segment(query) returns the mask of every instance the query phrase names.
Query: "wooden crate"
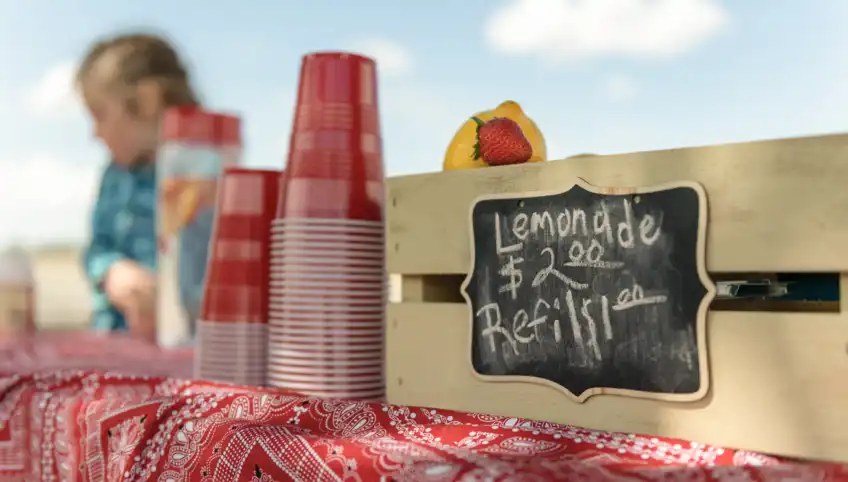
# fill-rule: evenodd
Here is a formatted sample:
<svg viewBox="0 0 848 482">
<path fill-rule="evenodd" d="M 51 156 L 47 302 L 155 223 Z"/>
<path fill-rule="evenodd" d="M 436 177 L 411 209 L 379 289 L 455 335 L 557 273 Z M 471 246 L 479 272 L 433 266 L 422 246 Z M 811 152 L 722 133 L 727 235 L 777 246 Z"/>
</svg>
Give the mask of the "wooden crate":
<svg viewBox="0 0 848 482">
<path fill-rule="evenodd" d="M 577 404 L 550 387 L 528 383 L 487 383 L 476 377 L 470 365 L 469 310 L 458 290 L 470 266 L 469 207 L 478 196 L 495 193 L 564 189 L 578 177 L 596 185 L 613 187 L 648 186 L 683 180 L 701 182 L 708 195 L 707 269 L 714 274 L 751 272 L 770 273 L 825 272 L 840 273 L 840 300 L 848 289 L 848 134 L 619 155 L 575 158 L 541 164 L 397 177 L 389 180 L 387 257 L 389 272 L 402 278 L 402 301 L 388 305 L 387 391 L 391 402 L 538 419 L 604 430 L 652 434 L 788 456 L 848 461 L 848 317 L 844 303 L 838 312 L 710 311 L 707 322 L 711 377 L 708 397 L 697 402 L 679 403 L 601 395 Z"/>
</svg>

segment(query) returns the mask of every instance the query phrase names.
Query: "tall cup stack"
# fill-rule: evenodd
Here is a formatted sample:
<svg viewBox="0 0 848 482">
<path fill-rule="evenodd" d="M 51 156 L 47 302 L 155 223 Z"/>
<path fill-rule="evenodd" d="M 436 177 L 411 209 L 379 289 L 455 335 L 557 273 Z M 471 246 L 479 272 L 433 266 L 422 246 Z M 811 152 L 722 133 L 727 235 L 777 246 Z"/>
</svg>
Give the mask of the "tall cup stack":
<svg viewBox="0 0 848 482">
<path fill-rule="evenodd" d="M 217 206 L 210 248 L 199 328 L 196 367 L 196 378 L 247 385 L 262 386 L 266 385 L 268 293 L 270 238 L 270 224 L 276 213 L 281 171 L 248 169 L 231 167 L 224 169 L 217 200 Z"/>
<path fill-rule="evenodd" d="M 276 218 L 271 227 L 270 301 L 268 335 L 268 382 L 271 386 L 290 389 L 312 396 L 364 400 L 380 400 L 385 398 L 384 359 L 386 284 L 384 242 L 384 176 L 377 96 L 376 66 L 373 60 L 349 53 L 315 53 L 304 57 L 301 66 L 298 95 L 283 192 Z"/>
</svg>

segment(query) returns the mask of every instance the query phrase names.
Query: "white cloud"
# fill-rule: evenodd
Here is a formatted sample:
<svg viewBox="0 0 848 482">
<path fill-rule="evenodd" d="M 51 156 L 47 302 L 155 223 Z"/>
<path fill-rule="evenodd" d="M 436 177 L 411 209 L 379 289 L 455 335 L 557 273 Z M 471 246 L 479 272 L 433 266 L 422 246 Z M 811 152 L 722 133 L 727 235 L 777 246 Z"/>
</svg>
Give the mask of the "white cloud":
<svg viewBox="0 0 848 482">
<path fill-rule="evenodd" d="M 634 78 L 622 75 L 614 75 L 605 79 L 602 84 L 602 94 L 609 100 L 615 102 L 621 102 L 629 100 L 637 95 L 639 87 Z"/>
<path fill-rule="evenodd" d="M 34 83 L 32 87 L 25 92 L 24 100 L 27 110 L 38 117 L 53 118 L 64 117 L 81 113 L 81 104 L 74 87 L 74 77 L 76 70 L 76 63 L 67 61 L 55 65 L 47 70 L 39 80 Z"/>
<path fill-rule="evenodd" d="M 0 159 L 0 226 L 4 226 L 0 238 L 0 246 L 11 242 L 32 243 L 47 243 L 63 241 L 82 241 L 87 237 L 88 216 L 95 194 L 102 165 L 92 164 L 81 165 L 50 154 L 38 154 L 17 159 Z"/>
<path fill-rule="evenodd" d="M 405 84 L 387 86 L 381 90 L 381 111 L 384 116 L 381 120 L 385 161 L 388 175 L 398 175 L 441 171 L 445 152 L 457 129 L 476 111 L 487 110 L 485 105 L 475 105 L 474 102 L 450 92 L 444 92 L 426 85 Z"/>
<path fill-rule="evenodd" d="M 414 64 L 413 59 L 411 54 L 405 46 L 396 42 L 390 40 L 376 39 L 367 39 L 354 44 L 354 51 L 366 55 L 375 59 L 381 76 L 386 77 L 394 78 L 407 76 L 412 72 Z"/>
<path fill-rule="evenodd" d="M 495 11 L 486 23 L 485 36 L 491 47 L 497 52 L 515 55 L 536 55 L 546 60 L 557 62 L 574 61 L 594 57 L 618 56 L 655 59 L 673 57 L 695 47 L 716 34 L 729 23 L 729 15 L 718 0 L 510 0 L 508 5 Z"/>
</svg>

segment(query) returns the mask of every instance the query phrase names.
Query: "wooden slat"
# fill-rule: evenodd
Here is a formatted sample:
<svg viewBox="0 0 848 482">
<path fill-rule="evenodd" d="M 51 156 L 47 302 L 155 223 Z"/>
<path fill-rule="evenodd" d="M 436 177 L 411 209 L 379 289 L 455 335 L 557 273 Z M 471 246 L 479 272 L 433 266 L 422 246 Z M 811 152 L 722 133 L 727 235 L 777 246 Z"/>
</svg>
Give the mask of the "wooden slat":
<svg viewBox="0 0 848 482">
<path fill-rule="evenodd" d="M 555 389 L 531 383 L 485 383 L 473 375 L 469 360 L 469 315 L 467 305 L 455 303 L 403 303 L 390 305 L 387 335 L 387 388 L 390 402 L 547 420 L 603 430 L 651 434 L 788 456 L 848 462 L 848 353 L 848 321 L 843 313 L 776 313 L 712 312 L 707 320 L 712 380 L 711 390 L 705 399 L 694 403 L 675 403 L 602 395 L 577 405 Z"/>
<path fill-rule="evenodd" d="M 702 183 L 708 195 L 709 215 L 707 250 L 708 270 L 718 272 L 760 271 L 765 272 L 848 272 L 848 256 L 841 255 L 848 242 L 848 134 L 759 142 L 621 155 L 578 158 L 539 164 L 399 177 L 388 180 L 388 271 L 397 274 L 454 274 L 467 272 L 470 260 L 468 226 L 470 204 L 478 196 L 491 193 L 557 189 L 568 187 L 578 176 L 593 184 L 613 187 L 646 186 L 682 180 L 693 180 Z"/>
</svg>

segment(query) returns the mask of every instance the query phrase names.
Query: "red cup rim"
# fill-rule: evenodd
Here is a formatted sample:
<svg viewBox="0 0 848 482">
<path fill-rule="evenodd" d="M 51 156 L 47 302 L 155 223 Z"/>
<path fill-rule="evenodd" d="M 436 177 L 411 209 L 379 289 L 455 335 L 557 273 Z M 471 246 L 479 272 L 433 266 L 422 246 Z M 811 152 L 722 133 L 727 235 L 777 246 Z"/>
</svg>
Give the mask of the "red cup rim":
<svg viewBox="0 0 848 482">
<path fill-rule="evenodd" d="M 379 248 L 384 250 L 386 245 L 384 237 L 371 237 L 344 235 L 334 235 L 330 236 L 324 235 L 317 235 L 315 236 L 272 236 L 267 243 L 268 246 L 296 246 L 315 244 L 321 244 L 330 245 L 334 249 L 339 246 L 367 247 L 375 250 Z"/>
<path fill-rule="evenodd" d="M 365 247 L 375 249 L 379 246 L 383 251 L 386 245 L 384 237 L 370 237 L 346 235 L 331 235 L 333 236 L 324 235 L 306 236 L 272 236 L 267 243 L 268 246 L 298 246 L 312 244 L 332 244 L 333 248 L 340 246 L 344 246 Z"/>
<path fill-rule="evenodd" d="M 378 370 L 381 374 L 385 372 L 385 367 L 383 361 L 379 360 L 373 360 L 368 363 L 364 363 L 360 365 L 337 364 L 335 365 L 317 365 L 313 366 L 300 364 L 291 364 L 286 361 L 269 360 L 267 368 L 285 372 L 288 371 L 294 373 L 310 373 L 313 368 L 322 373 L 371 373 Z"/>
<path fill-rule="evenodd" d="M 295 227 L 302 226 L 306 227 L 315 226 L 321 227 L 326 226 L 357 227 L 375 227 L 383 230 L 385 226 L 385 220 L 373 220 L 334 218 L 300 217 L 276 217 L 271 220 L 271 225 L 277 227 Z"/>
<path fill-rule="evenodd" d="M 354 388 L 375 389 L 385 385 L 384 377 L 380 376 L 358 377 L 339 377 L 319 376 L 311 377 L 308 375 L 302 376 L 298 376 L 282 373 L 274 373 L 268 372 L 268 378 L 279 382 L 283 382 L 308 389 L 313 387 L 317 389 L 336 387 L 346 389 Z"/>
<path fill-rule="evenodd" d="M 194 359 L 195 363 L 200 364 L 207 362 L 207 361 L 215 363 L 227 361 L 229 363 L 259 363 L 267 359 L 267 351 L 264 346 L 253 351 L 247 351 L 239 353 L 232 353 L 209 349 L 205 350 L 205 353 L 198 353 Z"/>
<path fill-rule="evenodd" d="M 271 233 L 270 242 L 286 240 L 325 240 L 332 241 L 341 240 L 350 241 L 379 242 L 384 243 L 386 238 L 384 231 L 376 231 L 372 233 L 335 231 L 329 232 L 312 232 L 288 230 L 289 231 L 279 230 Z"/>
<path fill-rule="evenodd" d="M 328 327 L 335 327 L 351 325 L 364 326 L 385 326 L 385 317 L 380 314 L 365 316 L 347 315 L 349 316 L 305 316 L 302 314 L 295 314 L 284 312 L 271 312 L 269 315 L 269 329 L 282 327 L 289 323 L 313 324 Z"/>
<path fill-rule="evenodd" d="M 342 273 L 335 275 L 327 273 L 316 273 L 312 275 L 285 273 L 281 273 L 269 272 L 269 280 L 286 281 L 290 283 L 301 281 L 345 281 L 357 283 L 378 283 L 382 285 L 385 284 L 380 281 L 383 277 L 369 274 L 352 274 Z"/>
<path fill-rule="evenodd" d="M 383 319 L 385 315 L 385 310 L 377 309 L 365 311 L 345 311 L 339 310 L 331 311 L 325 310 L 322 305 L 316 305 L 310 309 L 307 307 L 284 308 L 278 303 L 269 303 L 269 324 L 271 319 L 280 319 L 288 317 L 293 318 L 325 320 L 360 320 Z"/>
<path fill-rule="evenodd" d="M 343 392 L 354 392 L 358 391 L 365 392 L 371 390 L 385 390 L 385 383 L 381 381 L 380 382 L 358 383 L 311 383 L 289 380 L 285 378 L 277 377 L 268 374 L 268 380 L 284 384 L 285 388 L 293 389 L 297 391 L 304 390 L 315 391 L 324 393 L 336 391 Z"/>
<path fill-rule="evenodd" d="M 320 307 L 335 307 L 344 306 L 357 307 L 374 306 L 381 310 L 385 302 L 384 297 L 380 297 L 373 299 L 368 297 L 354 298 L 335 298 L 331 297 L 319 298 L 312 298 L 276 295 L 271 295 L 269 298 L 269 303 L 284 304 L 294 307 L 316 307 L 317 310 Z"/>
<path fill-rule="evenodd" d="M 385 325 L 379 324 L 352 328 L 348 328 L 352 325 L 323 325 L 323 328 L 330 330 L 352 330 L 374 331 L 374 332 L 381 331 L 385 332 Z M 292 328 L 297 329 L 301 329 L 312 328 L 313 325 L 305 323 L 287 323 L 276 325 L 273 332 L 269 331 L 269 335 L 273 333 L 279 333 L 284 330 L 287 330 Z"/>
<path fill-rule="evenodd" d="M 233 327 L 224 326 L 210 327 L 204 327 L 198 330 L 198 334 L 201 336 L 224 336 L 231 341 L 250 341 L 262 338 L 267 330 L 267 324 L 263 324 L 261 329 L 250 329 L 242 328 L 237 326 Z"/>
<path fill-rule="evenodd" d="M 363 335 L 359 336 L 355 335 L 332 335 L 328 336 L 316 335 L 302 335 L 276 334 L 272 337 L 269 337 L 268 344 L 298 344 L 302 343 L 306 345 L 324 345 L 342 348 L 350 346 L 375 345 L 381 344 L 383 339 L 383 334 Z"/>
<path fill-rule="evenodd" d="M 297 324 L 293 323 L 280 326 L 276 326 L 273 330 L 269 330 L 268 335 L 279 334 L 283 331 L 288 331 L 292 333 L 327 333 L 331 334 L 336 333 L 371 333 L 384 334 L 384 326 L 375 324 L 374 326 L 357 326 L 349 324 L 345 326 L 317 326 L 306 324 Z"/>
<path fill-rule="evenodd" d="M 331 286 L 340 286 L 335 289 L 347 289 L 350 284 L 353 288 L 364 287 L 384 287 L 389 286 L 388 277 L 384 272 L 382 266 L 372 264 L 348 265 L 352 268 L 364 268 L 375 269 L 370 272 L 344 272 L 345 267 L 337 268 L 335 273 L 320 271 L 306 272 L 313 267 L 331 266 L 329 265 L 301 265 L 303 270 L 295 270 L 291 268 L 283 268 L 286 270 L 273 269 L 277 266 L 284 266 L 288 263 L 270 263 L 268 273 L 270 282 L 284 283 L 292 285 L 301 284 L 306 287 L 313 287 L 315 282 L 335 283 Z"/>
<path fill-rule="evenodd" d="M 381 366 L 385 363 L 381 356 L 380 358 L 362 359 L 352 359 L 339 360 L 314 358 L 316 359 L 287 358 L 281 359 L 269 358 L 267 366 L 269 368 L 274 366 L 283 367 L 289 367 L 307 370 L 316 367 L 320 369 L 341 366 L 348 368 L 363 368 L 375 366 Z"/>
<path fill-rule="evenodd" d="M 241 333 L 212 333 L 207 332 L 199 334 L 198 339 L 198 345 L 199 345 L 206 341 L 213 342 L 217 346 L 223 343 L 228 343 L 236 348 L 240 345 L 245 345 L 247 346 L 255 344 L 259 344 L 263 342 L 265 338 L 265 333 L 256 336 L 249 339 L 243 339 L 234 341 L 234 338 L 240 337 Z"/>
<path fill-rule="evenodd" d="M 339 348 L 343 349 L 355 347 L 382 347 L 384 342 L 383 337 L 378 335 L 357 337 L 351 336 L 301 336 L 277 335 L 269 340 L 269 344 L 279 345 L 282 344 L 299 344 L 319 346 L 327 346 L 333 348 Z"/>
<path fill-rule="evenodd" d="M 366 288 L 370 289 L 386 287 L 386 281 L 374 282 L 363 282 L 345 279 L 331 280 L 323 280 L 319 281 L 313 280 L 277 280 L 269 279 L 269 286 L 311 287 L 323 287 L 325 282 L 327 288 L 346 289 L 350 287 L 359 288 Z"/>
<path fill-rule="evenodd" d="M 199 333 L 217 333 L 231 335 L 260 336 L 264 333 L 267 323 L 262 323 L 250 324 L 253 325 L 258 325 L 258 327 L 248 327 L 243 324 L 235 322 L 223 322 L 221 323 L 216 323 L 216 326 L 205 326 L 197 328 Z"/>
<path fill-rule="evenodd" d="M 376 228 L 357 226 L 346 227 L 334 225 L 320 226 L 279 226 L 271 225 L 271 239 L 278 235 L 285 233 L 297 233 L 307 235 L 313 235 L 344 234 L 365 236 L 365 235 L 385 237 L 384 228 Z"/>
<path fill-rule="evenodd" d="M 272 262 L 277 263 L 287 262 L 291 260 L 322 260 L 326 263 L 346 262 L 351 263 L 355 262 L 380 265 L 384 264 L 385 255 L 384 252 L 350 251 L 346 251 L 335 249 L 312 250 L 308 248 L 288 249 L 277 249 L 272 247 L 269 252 L 269 258 Z"/>
<path fill-rule="evenodd" d="M 339 279 L 339 277 L 351 275 L 358 276 L 367 276 L 376 281 L 381 281 L 385 276 L 384 266 L 360 266 L 342 267 L 326 265 L 301 265 L 283 264 L 275 265 L 273 264 L 269 266 L 269 276 L 273 275 L 278 279 L 280 278 L 298 280 L 296 279 L 315 279 L 321 276 L 325 276 L 330 279 Z M 309 277 L 303 277 L 304 273 L 310 275 Z"/>
<path fill-rule="evenodd" d="M 272 290 L 270 294 L 275 294 L 274 291 L 278 291 L 282 295 L 285 293 L 294 293 L 308 296 L 316 294 L 324 295 L 328 297 L 348 297 L 355 298 L 373 296 L 382 296 L 388 291 L 384 284 L 377 288 L 362 289 L 358 289 L 354 286 L 331 289 L 324 289 L 308 286 L 303 288 L 293 287 L 268 287 Z"/>
<path fill-rule="evenodd" d="M 268 351 L 268 357 L 290 356 L 294 353 L 299 354 L 298 358 L 307 358 L 311 355 L 320 358 L 325 358 L 328 354 L 332 354 L 338 359 L 344 359 L 343 354 L 349 356 L 358 354 L 376 358 L 378 353 L 384 353 L 383 345 L 379 344 L 367 345 L 364 346 L 330 347 L 320 344 L 309 344 L 273 343 L 269 342 Z M 281 353 L 288 353 L 282 356 Z"/>
</svg>

